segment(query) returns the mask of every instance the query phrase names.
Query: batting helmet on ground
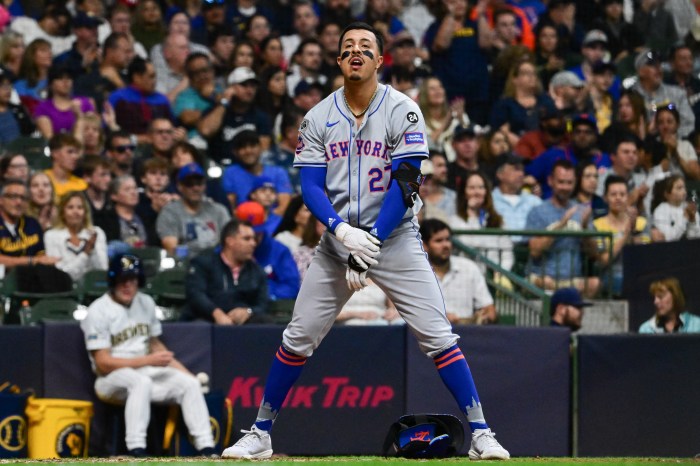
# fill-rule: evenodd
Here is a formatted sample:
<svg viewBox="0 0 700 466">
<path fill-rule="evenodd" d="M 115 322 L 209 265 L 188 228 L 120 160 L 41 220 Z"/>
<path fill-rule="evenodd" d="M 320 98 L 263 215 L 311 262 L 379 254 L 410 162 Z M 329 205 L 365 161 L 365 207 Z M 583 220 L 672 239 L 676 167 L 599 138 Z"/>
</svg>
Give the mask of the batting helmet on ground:
<svg viewBox="0 0 700 466">
<path fill-rule="evenodd" d="M 446 414 L 417 414 L 402 416 L 399 420 L 391 425 L 383 446 L 383 456 L 396 456 L 408 458 L 441 458 L 453 456 L 459 452 L 464 442 L 464 429 L 459 419 L 454 416 Z"/>
<path fill-rule="evenodd" d="M 145 275 L 141 259 L 135 255 L 129 254 L 119 254 L 111 259 L 108 272 L 108 284 L 110 288 L 114 287 L 119 279 L 134 277 L 138 279 L 139 288 L 145 286 Z"/>
</svg>

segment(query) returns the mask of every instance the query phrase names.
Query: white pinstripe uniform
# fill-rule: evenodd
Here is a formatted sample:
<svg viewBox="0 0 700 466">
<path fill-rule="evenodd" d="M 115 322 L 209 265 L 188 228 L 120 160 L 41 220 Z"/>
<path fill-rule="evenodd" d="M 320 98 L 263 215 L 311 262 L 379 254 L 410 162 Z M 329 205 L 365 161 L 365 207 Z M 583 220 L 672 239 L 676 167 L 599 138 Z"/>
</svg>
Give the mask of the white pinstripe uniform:
<svg viewBox="0 0 700 466">
<path fill-rule="evenodd" d="M 426 132 L 423 117 L 416 103 L 389 86 L 379 84 L 376 95 L 359 129 L 344 101 L 343 88 L 337 90 L 309 111 L 301 125 L 294 166 L 298 168 L 309 167 L 325 167 L 327 171 L 325 188 L 335 212 L 346 222 L 355 227 L 371 228 L 375 224 L 390 183 L 392 160 L 410 157 L 428 157 Z M 384 242 L 376 264 L 369 269 L 368 276 L 388 295 L 416 336 L 422 351 L 433 357 L 455 344 L 458 338 L 447 319 L 439 285 L 423 249 L 413 211 L 406 209 L 403 220 Z M 331 233 L 325 233 L 305 277 L 295 305 L 294 315 L 283 336 L 283 346 L 297 354 L 309 357 L 330 329 L 337 315 L 352 293 L 347 286 L 345 276 L 349 252 Z"/>
<path fill-rule="evenodd" d="M 145 448 L 147 429 L 150 419 L 150 402 L 174 402 L 180 404 L 184 419 L 197 449 L 214 446 L 207 407 L 202 394 L 200 384 L 196 378 L 178 369 L 171 367 L 144 366 L 139 368 L 120 368 L 104 376 L 97 374 L 95 390 L 99 398 L 105 401 L 120 404 L 125 402 L 126 443 L 128 449 Z M 92 303 L 89 307 L 87 316 L 81 323 L 93 370 L 97 373 L 92 351 L 109 348 L 112 356 L 118 358 L 134 358 L 147 355 L 150 350 L 150 339 L 162 334 L 162 326 L 155 313 L 155 303 L 151 297 L 138 292 L 128 308 L 118 303 L 107 293 Z"/>
</svg>

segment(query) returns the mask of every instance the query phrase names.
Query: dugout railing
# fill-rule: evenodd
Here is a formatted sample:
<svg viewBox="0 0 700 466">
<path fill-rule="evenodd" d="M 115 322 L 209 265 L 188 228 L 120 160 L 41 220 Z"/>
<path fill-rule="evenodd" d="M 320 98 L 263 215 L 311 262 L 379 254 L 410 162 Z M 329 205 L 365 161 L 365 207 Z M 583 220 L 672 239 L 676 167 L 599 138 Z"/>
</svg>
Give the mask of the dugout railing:
<svg viewBox="0 0 700 466">
<path fill-rule="evenodd" d="M 485 275 L 487 284 L 494 297 L 495 305 L 501 322 L 522 326 L 544 326 L 549 324 L 550 316 L 550 297 L 553 290 L 546 290 L 531 281 L 535 274 L 530 274 L 527 265 L 529 257 L 529 248 L 526 242 L 513 243 L 513 251 L 507 251 L 501 248 L 465 244 L 457 238 L 461 236 L 508 236 L 516 238 L 526 238 L 537 236 L 580 238 L 589 238 L 593 240 L 603 240 L 611 257 L 612 255 L 612 233 L 592 231 L 566 231 L 481 229 L 479 230 L 454 230 L 452 241 L 457 254 L 462 254 L 475 261 Z M 601 268 L 591 260 L 586 260 L 586 252 L 569 248 L 552 248 L 547 253 L 557 255 L 581 254 L 582 273 L 583 277 L 599 278 L 602 285 L 598 286 L 597 298 L 610 298 L 612 294 L 612 267 Z M 512 253 L 513 259 L 511 269 L 502 266 L 504 256 Z M 555 284 L 567 283 L 567 280 L 560 280 L 558 275 L 564 271 L 557 268 L 554 279 Z M 566 277 L 571 276 L 574 265 L 572 262 Z M 583 285 L 587 286 L 588 280 Z"/>
</svg>

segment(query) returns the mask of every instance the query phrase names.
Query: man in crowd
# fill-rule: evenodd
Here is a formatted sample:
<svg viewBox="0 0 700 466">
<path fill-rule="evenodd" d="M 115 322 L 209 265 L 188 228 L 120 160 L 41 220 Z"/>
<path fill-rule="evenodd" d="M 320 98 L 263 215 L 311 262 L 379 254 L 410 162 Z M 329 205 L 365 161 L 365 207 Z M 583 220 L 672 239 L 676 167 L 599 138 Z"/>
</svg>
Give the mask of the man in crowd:
<svg viewBox="0 0 700 466">
<path fill-rule="evenodd" d="M 99 25 L 103 23 L 102 19 L 84 12 L 78 12 L 73 20 L 73 31 L 75 36 L 75 40 L 72 45 L 71 49 L 55 57 L 53 63 L 69 69 L 74 80 L 79 77 L 98 68 L 98 57 L 99 51 L 97 30 Z"/>
<path fill-rule="evenodd" d="M 479 146 L 479 139 L 476 134 L 473 124 L 465 127 L 461 126 L 456 128 L 453 135 L 452 145 L 455 155 L 455 160 L 448 165 L 448 179 L 447 186 L 454 190 L 465 178 L 470 171 L 479 171 L 479 164 L 477 154 Z"/>
<path fill-rule="evenodd" d="M 114 176 L 133 175 L 134 154 L 136 147 L 132 142 L 129 134 L 123 131 L 118 131 L 110 134 L 106 140 L 105 156 L 110 165 L 110 169 Z"/>
<path fill-rule="evenodd" d="M 581 328 L 584 309 L 586 307 L 592 306 L 592 303 L 584 301 L 579 292 L 576 288 L 567 287 L 559 289 L 551 296 L 550 303 L 550 308 L 551 318 L 550 325 L 556 327 L 567 327 L 573 332 L 577 331 Z"/>
<path fill-rule="evenodd" d="M 126 34 L 114 32 L 105 39 L 102 49 L 102 59 L 98 68 L 75 79 L 74 94 L 93 98 L 99 108 L 103 108 L 103 103 L 111 93 L 126 86 L 127 81 L 126 70 L 134 54 L 133 45 Z"/>
<path fill-rule="evenodd" d="M 605 182 L 609 176 L 614 175 L 621 177 L 627 182 L 630 206 L 636 206 L 641 213 L 644 207 L 642 202 L 649 191 L 649 187 L 646 183 L 646 176 L 638 170 L 638 165 L 639 161 L 638 150 L 639 141 L 633 135 L 623 135 L 618 139 L 616 148 L 610 155 L 612 166 L 601 170 L 598 180 L 598 185 L 596 191 L 596 195 L 603 196 L 605 191 Z"/>
<path fill-rule="evenodd" d="M 104 215 L 109 215 L 112 206 L 108 194 L 109 187 L 112 179 L 112 175 L 110 170 L 111 166 L 109 162 L 102 157 L 97 155 L 90 155 L 85 157 L 83 164 L 83 178 L 87 184 L 85 192 L 86 198 L 90 207 L 92 220 L 94 225 L 101 226 L 106 222 Z"/>
<path fill-rule="evenodd" d="M 28 136 L 35 131 L 36 127 L 31 117 L 23 105 L 13 104 L 11 100 L 13 89 L 12 82 L 8 73 L 0 68 L 0 145 L 9 143 L 21 136 Z"/>
<path fill-rule="evenodd" d="M 512 154 L 503 158 L 497 169 L 496 176 L 499 184 L 494 188 L 492 196 L 495 210 L 503 217 L 504 229 L 521 230 L 525 228 L 528 214 L 534 207 L 539 206 L 542 202 L 538 196 L 522 190 L 524 183 L 524 168 L 522 159 Z M 512 240 L 517 243 L 522 238 L 518 237 Z"/>
<path fill-rule="evenodd" d="M 52 161 L 52 167 L 44 171 L 51 180 L 57 200 L 66 193 L 70 191 L 84 191 L 87 187 L 86 182 L 73 174 L 81 157 L 82 145 L 71 133 L 58 133 L 51 138 L 48 145 Z"/>
</svg>

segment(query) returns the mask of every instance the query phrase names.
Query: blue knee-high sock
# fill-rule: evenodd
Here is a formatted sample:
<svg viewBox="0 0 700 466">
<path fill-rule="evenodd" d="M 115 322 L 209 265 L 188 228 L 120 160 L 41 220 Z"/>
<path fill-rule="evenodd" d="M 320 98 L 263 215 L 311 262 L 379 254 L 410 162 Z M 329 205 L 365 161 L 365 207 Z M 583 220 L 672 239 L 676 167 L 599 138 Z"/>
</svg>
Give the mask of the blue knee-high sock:
<svg viewBox="0 0 700 466">
<path fill-rule="evenodd" d="M 462 411 L 466 416 L 471 430 L 488 428 L 482 412 L 481 404 L 478 395 L 471 373 L 464 356 L 459 347 L 456 344 L 434 358 L 435 365 L 441 378 L 454 397 Z"/>
<path fill-rule="evenodd" d="M 256 427 L 263 430 L 270 431 L 273 423 L 288 393 L 300 375 L 307 358 L 302 356 L 295 355 L 284 348 L 281 345 L 276 354 L 271 367 L 266 384 L 263 397 L 255 423 Z"/>
</svg>

